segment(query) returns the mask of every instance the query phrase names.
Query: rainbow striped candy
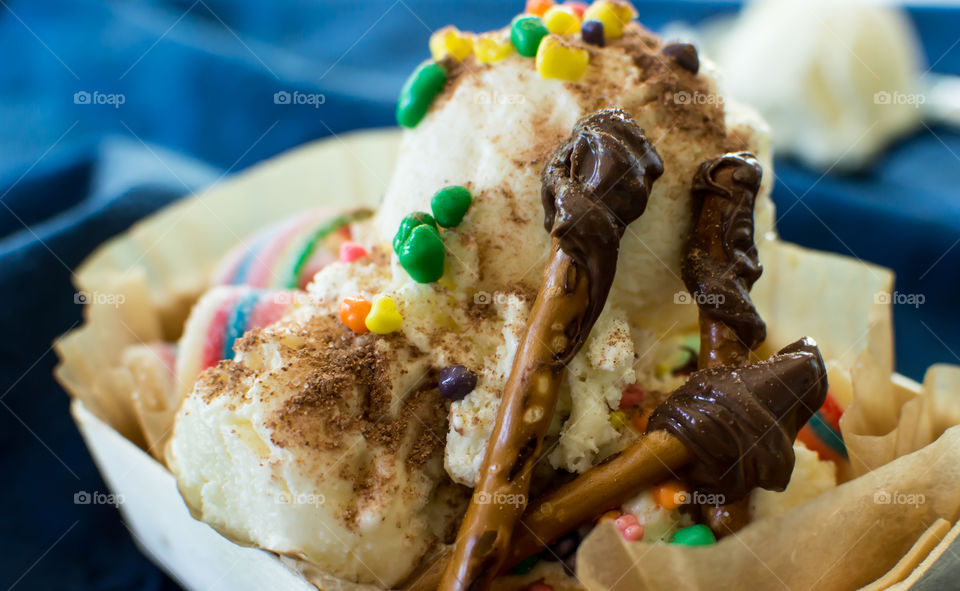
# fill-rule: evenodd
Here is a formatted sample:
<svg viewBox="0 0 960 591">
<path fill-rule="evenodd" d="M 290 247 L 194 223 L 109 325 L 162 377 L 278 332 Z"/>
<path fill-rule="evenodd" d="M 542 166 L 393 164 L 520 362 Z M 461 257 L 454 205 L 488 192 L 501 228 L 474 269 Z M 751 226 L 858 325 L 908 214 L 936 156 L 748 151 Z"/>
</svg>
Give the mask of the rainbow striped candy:
<svg viewBox="0 0 960 591">
<path fill-rule="evenodd" d="M 178 345 L 176 365 L 176 376 L 181 393 L 188 392 L 201 372 L 225 359 L 232 359 L 234 355 L 233 348 L 236 340 L 252 329 L 266 326 L 275 322 L 303 296 L 302 292 L 292 291 L 255 289 L 247 286 L 218 286 L 206 293 L 193 308 Z"/>
<path fill-rule="evenodd" d="M 801 430 L 796 438 L 819 455 L 821 459 L 839 462 L 845 461 L 848 457 L 839 424 L 840 419 L 844 410 L 833 395 L 829 391 L 824 403 Z"/>
<path fill-rule="evenodd" d="M 251 287 L 271 289 L 303 289 L 320 269 L 338 259 L 340 244 L 351 239 L 350 224 L 370 217 L 373 211 L 366 209 L 358 209 L 331 216 L 329 211 L 318 210 L 270 226 L 256 233 L 253 237 L 230 251 L 214 273 L 214 285 L 246 285 Z"/>
</svg>

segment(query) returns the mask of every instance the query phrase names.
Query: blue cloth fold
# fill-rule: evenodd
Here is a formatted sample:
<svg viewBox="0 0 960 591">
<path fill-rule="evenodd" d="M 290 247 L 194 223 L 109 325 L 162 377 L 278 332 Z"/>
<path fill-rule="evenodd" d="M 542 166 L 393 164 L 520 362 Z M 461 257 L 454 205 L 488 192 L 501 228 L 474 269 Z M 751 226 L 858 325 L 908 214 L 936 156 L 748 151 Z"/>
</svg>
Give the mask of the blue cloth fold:
<svg viewBox="0 0 960 591">
<path fill-rule="evenodd" d="M 450 23 L 466 29 L 485 30 L 501 26 L 523 8 L 520 0 L 453 2 L 446 0 L 303 1 L 201 0 L 5 0 L 0 3 L 0 54 L 7 57 L 0 71 L 0 235 L 0 319 L 8 334 L 0 349 L 0 465 L 10 477 L 0 493 L 4 513 L 0 517 L 0 585 L 17 589 L 175 589 L 176 585 L 140 555 L 113 507 L 74 504 L 75 493 L 107 491 L 67 414 L 68 399 L 52 379 L 52 340 L 81 321 L 81 307 L 75 304 L 71 273 L 92 249 L 146 215 L 218 178 L 308 141 L 347 130 L 393 125 L 394 98 L 407 74 L 426 56 L 429 31 Z M 781 214 L 779 229 L 786 239 L 892 267 L 898 273 L 898 292 L 925 296 L 922 306 L 895 305 L 898 369 L 917 379 L 933 361 L 960 363 L 960 316 L 956 308 L 956 277 L 960 275 L 960 135 L 951 129 L 923 129 L 894 146 L 868 170 L 855 175 L 822 174 L 785 159 L 778 160 L 774 197 Z M 960 49 L 955 42 L 960 25 L 960 10 L 942 7 L 910 9 L 927 55 L 936 72 L 960 74 Z M 736 10 L 738 3 L 688 0 L 636 2 L 642 22 L 655 29 L 676 18 L 690 22 Z M 273 97 L 281 92 L 323 95 L 319 106 L 280 104 Z"/>
</svg>

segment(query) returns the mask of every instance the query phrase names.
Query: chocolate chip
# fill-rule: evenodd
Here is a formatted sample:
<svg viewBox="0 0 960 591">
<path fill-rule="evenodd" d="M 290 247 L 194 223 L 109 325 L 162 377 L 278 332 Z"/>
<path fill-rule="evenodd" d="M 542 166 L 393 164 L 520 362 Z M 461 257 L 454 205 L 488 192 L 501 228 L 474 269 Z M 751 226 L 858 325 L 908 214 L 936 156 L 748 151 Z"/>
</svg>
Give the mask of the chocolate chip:
<svg viewBox="0 0 960 591">
<path fill-rule="evenodd" d="M 441 369 L 439 376 L 439 382 L 438 387 L 442 396 L 452 400 L 461 400 L 476 388 L 477 380 L 477 376 L 463 365 L 455 365 Z"/>
<path fill-rule="evenodd" d="M 663 49 L 663 54 L 668 57 L 674 58 L 678 65 L 696 75 L 699 68 L 699 60 L 696 47 L 691 44 L 682 42 L 675 42 L 667 45 Z"/>
</svg>

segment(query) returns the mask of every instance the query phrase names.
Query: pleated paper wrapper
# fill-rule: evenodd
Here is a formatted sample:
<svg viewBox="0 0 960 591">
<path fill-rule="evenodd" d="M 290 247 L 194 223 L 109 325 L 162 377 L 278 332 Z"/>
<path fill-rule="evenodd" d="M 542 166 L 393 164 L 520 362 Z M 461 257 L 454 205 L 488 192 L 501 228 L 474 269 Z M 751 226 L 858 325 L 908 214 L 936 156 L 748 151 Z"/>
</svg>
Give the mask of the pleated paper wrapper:
<svg viewBox="0 0 960 591">
<path fill-rule="evenodd" d="M 892 273 L 850 258 L 808 250 L 778 241 L 760 241 L 764 274 L 753 290 L 754 299 L 768 325 L 768 339 L 759 354 L 766 355 L 804 335 L 815 337 L 830 368 L 831 389 L 852 401 L 840 421 L 851 464 L 839 486 L 779 516 L 761 520 L 707 548 L 624 541 L 613 525 L 603 524 L 584 540 L 577 558 L 577 578 L 564 579 L 553 562 L 508 585 L 512 588 L 544 576 L 563 589 L 585 588 L 591 591 L 762 589 L 819 590 L 902 589 L 941 578 L 960 577 L 960 525 L 960 367 L 941 365 L 931 367 L 921 385 L 893 373 L 891 311 Z M 329 577 L 302 562 L 234 544 L 190 516 L 171 475 L 159 461 L 177 403 L 149 358 L 165 354 L 157 344 L 176 342 L 192 304 L 208 288 L 212 269 L 228 250 L 266 225 L 317 207 L 340 209 L 377 205 L 393 166 L 400 134 L 392 130 L 361 133 L 315 142 L 260 165 L 163 210 L 99 248 L 76 273 L 76 289 L 92 294 L 110 294 L 113 298 L 90 298 L 83 325 L 55 343 L 61 361 L 55 374 L 73 398 L 73 415 L 109 487 L 124 499 L 121 509 L 137 543 L 187 589 L 374 589 Z"/>
</svg>

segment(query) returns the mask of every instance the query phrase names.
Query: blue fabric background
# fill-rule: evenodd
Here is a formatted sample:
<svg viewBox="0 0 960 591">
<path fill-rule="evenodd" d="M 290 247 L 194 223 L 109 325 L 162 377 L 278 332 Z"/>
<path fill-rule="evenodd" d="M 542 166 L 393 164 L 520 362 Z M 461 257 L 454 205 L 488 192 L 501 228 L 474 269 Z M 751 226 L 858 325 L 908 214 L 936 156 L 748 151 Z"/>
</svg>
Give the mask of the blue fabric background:
<svg viewBox="0 0 960 591">
<path fill-rule="evenodd" d="M 81 307 L 75 304 L 70 273 L 94 247 L 144 215 L 213 180 L 306 141 L 354 129 L 391 125 L 395 95 L 407 74 L 426 55 L 429 31 L 449 22 L 474 31 L 501 26 L 522 9 L 522 1 L 352 0 L 233 0 L 1 0 L 0 9 L 0 187 L 0 322 L 5 334 L 0 351 L 0 472 L 8 476 L 0 493 L 0 586 L 18 589 L 173 589 L 177 586 L 140 555 L 113 507 L 73 504 L 76 492 L 106 490 L 68 415 L 68 398 L 50 377 L 56 359 L 50 348 L 53 338 L 79 323 Z M 783 217 L 778 224 L 786 239 L 894 267 L 900 292 L 925 294 L 923 307 L 895 306 L 899 370 L 917 379 L 931 362 L 960 362 L 960 315 L 956 309 L 960 256 L 960 133 L 936 127 L 907 138 L 860 175 L 824 175 L 787 160 L 778 161 L 775 199 Z M 960 74 L 960 10 L 933 8 L 911 10 L 934 71 Z M 735 2 L 637 2 L 643 22 L 654 28 L 679 17 L 692 23 L 713 14 L 735 10 Z M 273 94 L 281 90 L 325 94 L 323 107 L 274 105 Z M 78 91 L 124 94 L 124 105 L 76 105 L 73 98 Z"/>
</svg>

